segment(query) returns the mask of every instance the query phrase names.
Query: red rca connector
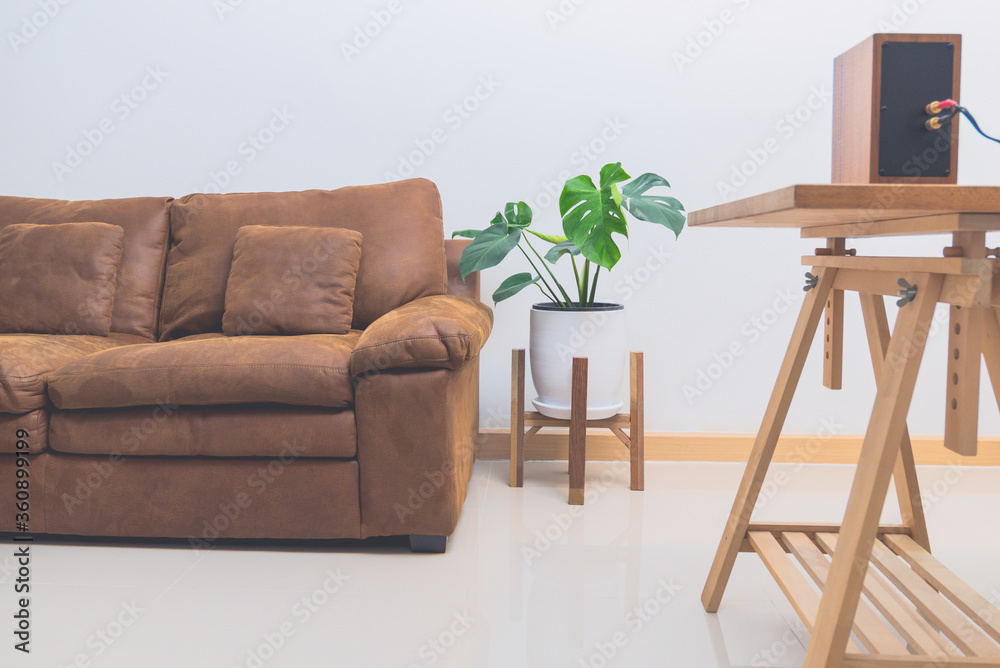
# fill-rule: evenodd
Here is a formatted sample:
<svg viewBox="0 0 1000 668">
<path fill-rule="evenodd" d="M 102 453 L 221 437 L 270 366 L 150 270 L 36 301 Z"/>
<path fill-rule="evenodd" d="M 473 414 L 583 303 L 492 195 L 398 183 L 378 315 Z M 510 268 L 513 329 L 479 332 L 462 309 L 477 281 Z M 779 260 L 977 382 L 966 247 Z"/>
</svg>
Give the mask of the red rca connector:
<svg viewBox="0 0 1000 668">
<path fill-rule="evenodd" d="M 948 99 L 941 101 L 933 101 L 925 107 L 926 113 L 929 115 L 936 115 L 947 109 L 957 106 L 958 103 L 952 99 Z"/>
</svg>

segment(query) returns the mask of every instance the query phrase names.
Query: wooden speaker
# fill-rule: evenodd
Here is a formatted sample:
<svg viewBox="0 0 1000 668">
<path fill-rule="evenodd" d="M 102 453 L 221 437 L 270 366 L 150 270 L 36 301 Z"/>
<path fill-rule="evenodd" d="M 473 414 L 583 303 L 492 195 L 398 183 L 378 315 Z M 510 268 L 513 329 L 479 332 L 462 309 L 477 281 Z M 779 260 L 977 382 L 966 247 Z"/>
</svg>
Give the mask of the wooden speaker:
<svg viewBox="0 0 1000 668">
<path fill-rule="evenodd" d="M 930 102 L 959 98 L 961 54 L 961 35 L 876 34 L 835 59 L 834 72 L 833 183 L 912 183 L 953 184 L 957 182 L 958 136 L 958 116 L 938 130 L 928 130 L 924 124 L 930 118 L 925 108 Z"/>
</svg>

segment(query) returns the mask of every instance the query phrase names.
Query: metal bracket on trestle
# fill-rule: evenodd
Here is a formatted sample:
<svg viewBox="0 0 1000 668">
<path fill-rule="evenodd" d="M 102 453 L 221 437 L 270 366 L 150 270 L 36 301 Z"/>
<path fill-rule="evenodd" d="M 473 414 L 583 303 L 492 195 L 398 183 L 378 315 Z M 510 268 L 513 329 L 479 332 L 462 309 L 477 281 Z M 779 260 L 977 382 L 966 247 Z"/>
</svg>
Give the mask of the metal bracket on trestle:
<svg viewBox="0 0 1000 668">
<path fill-rule="evenodd" d="M 897 293 L 900 298 L 896 303 L 898 307 L 902 307 L 914 300 L 917 294 L 917 287 L 908 283 L 903 277 L 898 280 L 898 284 L 902 289 L 897 292 Z"/>
</svg>

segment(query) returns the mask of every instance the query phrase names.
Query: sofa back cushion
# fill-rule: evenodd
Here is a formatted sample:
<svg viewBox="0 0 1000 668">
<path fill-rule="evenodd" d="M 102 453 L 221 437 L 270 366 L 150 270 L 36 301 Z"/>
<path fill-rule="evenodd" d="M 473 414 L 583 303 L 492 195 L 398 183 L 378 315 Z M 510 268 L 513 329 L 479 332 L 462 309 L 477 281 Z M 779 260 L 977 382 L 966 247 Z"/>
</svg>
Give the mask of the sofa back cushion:
<svg viewBox="0 0 1000 668">
<path fill-rule="evenodd" d="M 222 323 L 223 333 L 230 336 L 253 335 L 347 334 L 352 324 L 354 295 L 363 239 L 361 233 L 341 228 L 244 226 L 237 231 L 233 258 L 225 295 L 225 310 Z"/>
<path fill-rule="evenodd" d="M 299 192 L 236 194 L 193 194 L 174 202 L 170 215 L 171 241 L 161 313 L 161 341 L 196 334 L 221 331 L 226 289 L 237 230 L 247 225 L 333 227 L 352 229 L 364 236 L 354 299 L 353 328 L 362 329 L 382 315 L 417 298 L 446 293 L 446 275 L 441 201 L 436 185 L 422 178 L 380 185 L 347 187 L 332 191 L 314 190 Z"/>
<path fill-rule="evenodd" d="M 121 227 L 124 231 L 123 253 L 117 277 L 111 327 L 111 331 L 137 335 L 153 340 L 157 337 L 158 308 L 169 234 L 168 215 L 171 198 L 136 198 L 83 201 L 71 201 L 0 196 L 0 230 L 11 224 L 58 224 L 72 222 L 100 222 Z"/>
<path fill-rule="evenodd" d="M 116 284 L 123 247 L 124 230 L 118 226 L 94 222 L 47 225 L 11 224 L 0 230 L 0 332 L 109 336 Z"/>
</svg>

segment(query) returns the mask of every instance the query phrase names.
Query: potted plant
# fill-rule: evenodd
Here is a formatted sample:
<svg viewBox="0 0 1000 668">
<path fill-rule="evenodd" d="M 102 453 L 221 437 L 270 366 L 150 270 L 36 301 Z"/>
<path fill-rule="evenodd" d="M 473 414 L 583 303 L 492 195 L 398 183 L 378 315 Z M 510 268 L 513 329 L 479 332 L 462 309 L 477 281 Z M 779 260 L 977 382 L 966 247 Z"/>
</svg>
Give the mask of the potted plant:
<svg viewBox="0 0 1000 668">
<path fill-rule="evenodd" d="M 504 280 L 492 295 L 496 304 L 534 284 L 547 301 L 533 305 L 531 312 L 529 358 L 532 378 L 538 397 L 532 401 L 536 409 L 545 416 L 563 419 L 570 418 L 572 356 L 589 357 L 588 419 L 603 419 L 619 413 L 624 402 L 617 397 L 625 377 L 628 353 L 624 305 L 595 301 L 601 269 L 611 270 L 622 257 L 614 235 L 629 236 L 625 212 L 639 220 L 662 225 L 679 235 L 685 223 L 684 206 L 674 197 L 646 194 L 655 187 L 669 187 L 667 180 L 650 172 L 633 179 L 621 168 L 621 162 L 604 165 L 597 185 L 587 174 L 575 177 L 565 182 L 559 201 L 563 235 L 546 234 L 531 228 L 533 213 L 525 202 L 509 202 L 484 230 L 464 230 L 453 234 L 472 239 L 459 261 L 462 276 L 499 265 L 515 248 L 526 258 L 533 271 L 518 273 Z M 568 291 L 551 268 L 568 256 L 574 275 Z M 548 245 L 539 252 L 528 234 Z"/>
</svg>

